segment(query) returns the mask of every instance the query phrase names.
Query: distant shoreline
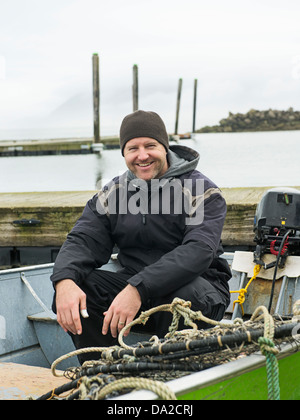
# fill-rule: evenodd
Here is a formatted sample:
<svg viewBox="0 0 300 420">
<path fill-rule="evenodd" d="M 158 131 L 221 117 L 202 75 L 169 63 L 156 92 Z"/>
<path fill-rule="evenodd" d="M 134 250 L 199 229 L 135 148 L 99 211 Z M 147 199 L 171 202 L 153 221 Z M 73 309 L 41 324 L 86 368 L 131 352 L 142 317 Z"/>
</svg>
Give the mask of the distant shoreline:
<svg viewBox="0 0 300 420">
<path fill-rule="evenodd" d="M 247 132 L 280 131 L 300 130 L 300 111 L 294 111 L 292 107 L 286 111 L 282 111 L 270 109 L 269 110 L 261 111 L 253 109 L 244 114 L 239 113 L 235 114 L 230 112 L 227 118 L 220 120 L 219 125 L 210 126 L 206 126 L 197 130 L 196 133 L 214 133 Z"/>
</svg>

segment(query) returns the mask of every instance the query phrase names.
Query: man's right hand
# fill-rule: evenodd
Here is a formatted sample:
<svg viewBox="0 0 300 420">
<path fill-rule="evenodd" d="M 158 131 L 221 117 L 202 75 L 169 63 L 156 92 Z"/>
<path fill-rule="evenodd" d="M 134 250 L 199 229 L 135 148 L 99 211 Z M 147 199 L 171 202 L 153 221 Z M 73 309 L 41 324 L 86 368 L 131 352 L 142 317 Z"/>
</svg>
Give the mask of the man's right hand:
<svg viewBox="0 0 300 420">
<path fill-rule="evenodd" d="M 65 332 L 69 332 L 80 335 L 82 332 L 82 327 L 80 317 L 80 311 L 86 310 L 86 294 L 77 286 L 73 280 L 69 279 L 64 280 L 60 281 L 56 284 L 56 298 L 57 320 L 60 325 L 64 330 Z"/>
</svg>

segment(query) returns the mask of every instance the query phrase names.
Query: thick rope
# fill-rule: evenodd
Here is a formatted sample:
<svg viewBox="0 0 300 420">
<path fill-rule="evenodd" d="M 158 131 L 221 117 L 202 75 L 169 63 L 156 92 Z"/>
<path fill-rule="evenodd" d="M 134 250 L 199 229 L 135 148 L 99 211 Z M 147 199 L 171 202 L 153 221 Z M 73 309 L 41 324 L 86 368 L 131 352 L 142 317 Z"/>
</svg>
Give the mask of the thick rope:
<svg viewBox="0 0 300 420">
<path fill-rule="evenodd" d="M 139 390 L 143 389 L 152 391 L 162 399 L 165 400 L 177 400 L 176 396 L 172 390 L 168 386 L 162 382 L 143 378 L 130 377 L 117 380 L 107 385 L 93 395 L 93 399 L 102 400 L 108 395 L 112 393 L 117 391 L 121 391 L 130 389 Z M 87 394 L 85 388 L 86 384 L 84 382 L 81 386 L 82 395 L 82 399 L 86 398 Z M 93 383 L 93 378 L 91 378 L 90 383 Z"/>
<path fill-rule="evenodd" d="M 191 307 L 191 302 L 178 298 L 175 298 L 171 304 L 166 304 L 158 306 L 147 311 L 141 313 L 139 317 L 124 327 L 119 334 L 119 342 L 122 347 L 126 349 L 133 349 L 133 347 L 126 345 L 123 340 L 123 336 L 126 331 L 130 329 L 135 325 L 139 324 L 143 324 L 145 325 L 151 315 L 155 313 L 160 311 L 171 312 L 173 316 L 172 322 L 169 328 L 169 332 L 164 338 L 169 338 L 173 337 L 178 330 L 179 321 L 181 315 L 184 319 L 184 324 L 191 327 L 193 331 L 197 331 L 198 329 L 197 325 L 192 321 L 201 321 L 209 324 L 213 326 L 218 326 L 222 325 L 223 327 L 232 328 L 236 326 L 236 325 L 212 320 L 204 316 L 200 310 L 196 312 L 190 309 Z M 236 322 L 242 322 L 239 318 Z"/>
<path fill-rule="evenodd" d="M 107 359 L 109 360 L 110 359 L 109 354 L 113 351 L 119 348 L 115 346 L 111 347 L 91 347 L 79 349 L 63 355 L 54 361 L 51 366 L 51 371 L 54 377 L 63 377 L 65 373 L 58 373 L 56 370 L 57 366 L 63 361 L 68 359 L 69 358 L 77 356 L 83 354 L 94 352 L 105 353 L 107 354 Z"/>
<path fill-rule="evenodd" d="M 275 346 L 273 341 L 275 328 L 273 318 L 265 307 L 262 306 L 257 308 L 252 316 L 251 320 L 260 320 L 263 316 L 264 322 L 264 337 L 260 337 L 258 341 L 260 346 L 261 352 L 266 358 L 267 377 L 268 387 L 268 400 L 280 400 L 280 394 L 279 373 L 278 362 L 276 357 L 279 351 Z M 261 316 L 258 314 L 262 312 Z"/>
<path fill-rule="evenodd" d="M 255 280 L 261 269 L 261 265 L 255 265 L 254 270 L 253 277 L 250 279 L 245 288 L 243 288 L 237 291 L 232 291 L 229 293 L 239 293 L 238 299 L 233 302 L 233 311 L 234 309 L 236 304 L 239 304 L 241 308 L 243 317 L 244 315 L 244 310 L 243 305 L 245 301 L 246 297 L 246 293 L 248 292 L 248 289 L 252 282 Z"/>
<path fill-rule="evenodd" d="M 260 345 L 261 350 L 262 354 L 266 357 L 267 379 L 268 383 L 268 400 L 280 400 L 280 393 L 279 376 L 279 372 L 278 363 L 275 353 L 274 355 L 275 346 L 273 341 L 269 339 L 264 337 L 260 337 L 258 341 Z"/>
<path fill-rule="evenodd" d="M 126 349 L 134 349 L 134 347 L 129 346 L 124 343 L 123 338 L 124 333 L 135 325 L 140 324 L 145 324 L 151 315 L 160 311 L 164 311 L 173 313 L 173 319 L 166 338 L 173 337 L 178 329 L 178 327 L 180 316 L 183 316 L 185 325 L 192 327 L 193 331 L 198 330 L 197 326 L 193 321 L 195 320 L 202 321 L 214 326 L 222 325 L 222 327 L 233 328 L 237 325 L 233 324 L 221 323 L 220 322 L 212 320 L 204 316 L 200 310 L 196 312 L 191 310 L 191 302 L 183 300 L 179 298 L 175 298 L 171 304 L 166 304 L 155 307 L 147 311 L 141 313 L 139 317 L 123 328 L 119 334 L 119 342 L 121 346 Z M 57 366 L 63 361 L 69 358 L 83 354 L 93 352 L 105 353 L 106 359 L 111 360 L 110 353 L 119 347 L 90 347 L 76 350 L 67 354 L 63 355 L 52 363 L 51 370 L 54 377 L 63 377 L 65 375 L 56 371 Z M 237 323 L 243 322 L 239 319 L 234 321 Z M 153 337 L 154 341 L 155 337 Z"/>
<path fill-rule="evenodd" d="M 279 374 L 278 365 L 276 356 L 279 352 L 273 341 L 274 337 L 275 327 L 273 318 L 269 313 L 266 307 L 258 307 L 253 314 L 249 322 L 244 323 L 242 320 L 238 319 L 233 324 L 229 324 L 212 320 L 204 316 L 200 310 L 196 312 L 191 310 L 191 303 L 175 297 L 172 303 L 159 306 L 143 313 L 135 320 L 123 328 L 119 335 L 119 341 L 121 346 L 126 349 L 133 349 L 136 347 L 129 347 L 123 341 L 123 336 L 126 330 L 137 324 L 145 324 L 153 313 L 160 311 L 167 311 L 173 313 L 173 319 L 166 338 L 172 338 L 177 331 L 180 317 L 183 316 L 185 325 L 192 327 L 191 333 L 195 332 L 198 328 L 194 321 L 202 321 L 214 326 L 220 326 L 223 328 L 236 328 L 236 324 L 239 323 L 246 326 L 248 323 L 260 321 L 262 318 L 264 322 L 264 337 L 260 337 L 258 341 L 261 349 L 262 354 L 266 357 L 266 362 L 268 382 L 268 398 L 271 400 L 280 400 Z M 107 395 L 117 390 L 130 389 L 148 389 L 154 392 L 163 399 L 176 399 L 175 395 L 164 383 L 143 378 L 124 378 L 107 385 L 99 391 L 96 391 L 98 399 L 103 399 Z M 56 369 L 57 365 L 68 358 L 85 353 L 94 352 L 99 352 L 107 360 L 113 360 L 111 353 L 120 347 L 115 346 L 113 347 L 95 347 L 80 349 L 62 356 L 55 361 L 51 366 L 52 374 L 58 377 L 64 375 L 57 373 Z M 87 379 L 82 382 L 82 391 L 83 397 L 87 395 L 87 388 L 89 388 L 89 383 L 95 383 L 95 378 Z M 295 308 L 296 314 L 299 307 L 299 301 Z M 156 337 L 152 337 L 154 341 L 157 341 Z"/>
</svg>

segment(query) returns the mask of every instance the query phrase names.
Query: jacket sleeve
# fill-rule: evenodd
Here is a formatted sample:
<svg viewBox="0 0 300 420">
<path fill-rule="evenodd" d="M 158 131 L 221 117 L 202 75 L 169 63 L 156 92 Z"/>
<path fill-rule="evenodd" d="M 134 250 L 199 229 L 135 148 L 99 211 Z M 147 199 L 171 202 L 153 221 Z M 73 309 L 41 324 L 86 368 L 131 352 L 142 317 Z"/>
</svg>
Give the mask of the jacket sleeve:
<svg viewBox="0 0 300 420">
<path fill-rule="evenodd" d="M 128 282 L 137 288 L 144 303 L 149 298 L 163 297 L 167 292 L 170 293 L 187 284 L 198 276 L 204 273 L 210 266 L 217 254 L 226 213 L 226 205 L 225 201 L 220 193 L 215 193 L 205 200 L 204 207 L 204 217 L 202 223 L 195 225 L 190 225 L 186 226 L 182 244 L 177 247 L 163 256 L 156 262 L 146 267 L 140 272 L 131 278 Z"/>
<path fill-rule="evenodd" d="M 87 204 L 81 216 L 68 236 L 59 253 L 56 259 L 53 272 L 51 279 L 53 283 L 65 279 L 72 279 L 76 284 L 80 285 L 92 270 L 107 263 L 111 255 L 113 247 L 113 242 L 110 231 L 110 223 L 106 214 L 100 214 L 97 210 L 97 195 L 95 195 Z"/>
</svg>

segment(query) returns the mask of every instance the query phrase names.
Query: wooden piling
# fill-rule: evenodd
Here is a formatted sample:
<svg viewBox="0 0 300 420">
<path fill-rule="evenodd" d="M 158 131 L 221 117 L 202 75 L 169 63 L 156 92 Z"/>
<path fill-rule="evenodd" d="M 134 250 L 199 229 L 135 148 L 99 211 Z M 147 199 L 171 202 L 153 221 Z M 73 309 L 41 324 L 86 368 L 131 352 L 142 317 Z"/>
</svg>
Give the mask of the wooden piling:
<svg viewBox="0 0 300 420">
<path fill-rule="evenodd" d="M 133 67 L 133 83 L 132 87 L 133 99 L 133 110 L 134 112 L 138 110 L 139 106 L 138 99 L 138 66 L 135 64 Z"/>
<path fill-rule="evenodd" d="M 100 91 L 99 70 L 99 57 L 97 53 L 93 55 L 92 59 L 93 69 L 93 98 L 94 120 L 94 142 L 99 144 L 100 140 Z"/>
<path fill-rule="evenodd" d="M 178 123 L 179 119 L 180 103 L 181 99 L 182 83 L 182 78 L 180 78 L 178 84 L 177 100 L 176 115 L 175 130 L 174 134 L 177 135 L 178 133 Z"/>
<path fill-rule="evenodd" d="M 196 78 L 194 81 L 194 94 L 193 111 L 193 125 L 192 132 L 195 133 L 196 129 L 196 115 L 197 97 L 197 87 L 198 81 Z"/>
</svg>

